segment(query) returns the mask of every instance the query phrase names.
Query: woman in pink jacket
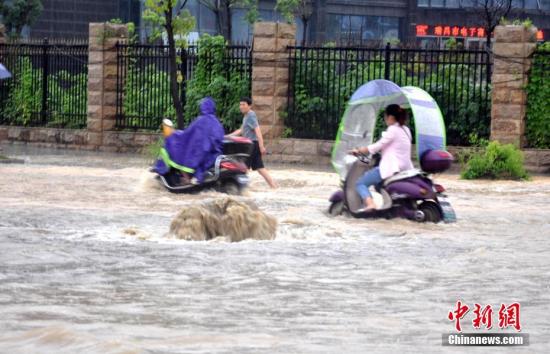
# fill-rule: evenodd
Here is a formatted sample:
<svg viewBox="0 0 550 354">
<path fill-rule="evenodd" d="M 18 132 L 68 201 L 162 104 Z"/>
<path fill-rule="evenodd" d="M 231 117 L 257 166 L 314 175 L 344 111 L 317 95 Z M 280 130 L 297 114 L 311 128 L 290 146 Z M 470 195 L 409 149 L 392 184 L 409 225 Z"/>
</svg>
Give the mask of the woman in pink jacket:
<svg viewBox="0 0 550 354">
<path fill-rule="evenodd" d="M 377 142 L 368 146 L 352 150 L 351 153 L 355 154 L 362 153 L 364 154 L 369 153 L 374 154 L 380 151 L 382 156 L 379 166 L 368 171 L 356 182 L 356 189 L 364 202 L 364 208 L 360 210 L 367 212 L 375 209 L 376 207 L 369 191 L 369 186 L 378 184 L 387 178 L 399 172 L 413 168 L 411 157 L 411 150 L 412 136 L 410 130 L 405 124 L 407 117 L 406 111 L 402 109 L 399 105 L 393 104 L 386 107 L 384 114 L 384 118 L 388 128 Z"/>
</svg>

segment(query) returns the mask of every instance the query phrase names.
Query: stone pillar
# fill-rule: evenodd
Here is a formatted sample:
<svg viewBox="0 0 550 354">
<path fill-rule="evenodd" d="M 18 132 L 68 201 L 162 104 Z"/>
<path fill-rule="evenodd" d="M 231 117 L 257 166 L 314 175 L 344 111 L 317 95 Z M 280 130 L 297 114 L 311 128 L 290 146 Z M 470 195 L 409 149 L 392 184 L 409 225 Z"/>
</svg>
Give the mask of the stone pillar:
<svg viewBox="0 0 550 354">
<path fill-rule="evenodd" d="M 252 80 L 252 92 L 253 108 L 257 114 L 262 131 L 266 139 L 274 139 L 282 136 L 284 125 L 281 115 L 286 109 L 288 96 L 289 67 L 287 46 L 295 45 L 296 27 L 285 23 L 260 22 L 255 24 L 254 33 Z"/>
<path fill-rule="evenodd" d="M 88 74 L 88 106 L 87 117 L 88 145 L 95 147 L 100 147 L 103 143 L 103 132 L 111 130 L 115 127 L 116 105 L 117 63 L 117 55 L 116 44 L 118 41 L 125 42 L 128 37 L 128 30 L 126 25 L 122 25 L 105 23 L 89 23 L 89 51 Z"/>
<path fill-rule="evenodd" d="M 519 147 L 525 147 L 525 127 L 527 100 L 525 88 L 528 82 L 528 75 L 531 65 L 531 57 L 536 48 L 536 35 L 537 29 L 533 27 L 527 28 L 523 26 L 510 26 L 498 26 L 495 31 L 495 42 L 493 50 L 494 56 L 494 63 L 492 79 L 491 139 L 492 140 L 514 144 Z"/>
</svg>

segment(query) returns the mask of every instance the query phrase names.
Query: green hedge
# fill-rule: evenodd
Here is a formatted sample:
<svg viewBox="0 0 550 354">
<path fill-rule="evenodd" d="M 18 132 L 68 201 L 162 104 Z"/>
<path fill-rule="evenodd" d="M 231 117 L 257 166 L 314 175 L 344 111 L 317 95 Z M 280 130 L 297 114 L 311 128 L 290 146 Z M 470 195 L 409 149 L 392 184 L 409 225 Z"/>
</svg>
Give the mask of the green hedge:
<svg viewBox="0 0 550 354">
<path fill-rule="evenodd" d="M 203 35 L 197 43 L 197 59 L 193 69 L 192 77 L 185 84 L 185 124 L 190 123 L 199 113 L 198 104 L 203 97 L 210 96 L 215 100 L 217 108 L 217 114 L 227 131 L 240 127 L 242 119 L 239 109 L 239 97 L 250 95 L 250 79 L 248 73 L 240 72 L 237 68 L 243 68 L 248 64 L 246 58 L 226 58 L 226 40 L 221 36 L 215 36 Z M 148 119 L 159 120 L 155 127 L 160 126 L 161 119 L 166 117 L 175 119 L 175 110 L 173 106 L 170 91 L 170 82 L 168 73 L 151 64 L 143 68 L 138 65 L 137 60 L 130 61 L 124 89 L 123 107 L 127 126 L 144 129 L 142 119 Z M 185 79 L 180 74 L 181 80 Z"/>
<path fill-rule="evenodd" d="M 122 105 L 127 127 L 142 128 L 142 119 L 156 118 L 159 122 L 154 126 L 160 129 L 160 123 L 163 117 L 175 119 L 176 114 L 172 102 L 170 91 L 170 83 L 169 74 L 163 70 L 159 70 L 155 64 L 150 64 L 141 69 L 134 61 L 130 61 L 124 85 L 124 93 Z"/>
<path fill-rule="evenodd" d="M 330 54 L 309 50 L 305 53 L 297 54 L 292 71 L 294 75 L 294 100 L 289 110 L 286 123 L 292 130 L 292 135 L 298 137 L 333 139 L 347 102 L 355 90 L 366 81 L 383 78 L 386 68 L 382 51 L 374 57 L 370 57 L 369 62 L 358 60 L 356 52 L 330 51 Z M 418 56 L 410 63 L 391 63 L 389 69 L 390 79 L 400 86 L 411 85 L 421 87 L 431 94 L 440 106 L 446 123 L 448 144 L 468 145 L 469 135 L 474 133 L 481 137 L 488 137 L 490 132 L 490 85 L 486 84 L 479 66 L 460 64 L 462 62 L 474 62 L 474 58 L 468 58 L 468 54 L 448 52 L 444 54 L 433 54 L 431 60 L 439 64 L 432 68 L 422 63 Z"/>
<path fill-rule="evenodd" d="M 63 70 L 48 76 L 48 95 L 47 99 L 48 111 L 47 122 L 41 122 L 40 114 L 42 109 L 43 87 L 43 73 L 41 68 L 33 68 L 29 58 L 20 57 L 12 73 L 12 78 L 2 84 L 6 86 L 2 89 L 8 93 L 0 108 L 1 118 L 4 124 L 24 126 L 35 125 L 43 125 L 51 127 L 81 128 L 86 126 L 87 103 L 87 73 L 73 74 Z"/>
<path fill-rule="evenodd" d="M 226 65 L 225 61 L 226 49 L 226 40 L 221 36 L 215 36 L 203 35 L 198 42 L 198 60 L 191 79 L 187 84 L 186 97 L 185 117 L 187 122 L 191 121 L 195 117 L 199 114 L 199 103 L 202 98 L 209 96 L 215 100 L 217 109 L 217 115 L 228 132 L 240 127 L 242 120 L 242 115 L 239 110 L 239 101 L 241 97 L 250 95 L 250 83 L 248 75 L 239 72 L 234 68 L 238 66 L 237 61 L 242 60 L 243 62 L 248 59 L 238 59 L 234 58 L 232 65 Z"/>
<path fill-rule="evenodd" d="M 498 179 L 528 179 L 529 177 L 524 167 L 523 163 L 524 159 L 523 154 L 518 148 L 511 144 L 501 145 L 497 140 L 489 143 L 478 152 L 473 153 L 468 159 L 461 173 L 461 177 L 465 179 L 477 179 L 481 178 Z"/>
<path fill-rule="evenodd" d="M 539 148 L 550 148 L 550 41 L 539 47 L 534 56 L 533 65 L 531 70 L 527 87 L 527 110 L 526 133 L 527 142 L 530 147 Z"/>
</svg>

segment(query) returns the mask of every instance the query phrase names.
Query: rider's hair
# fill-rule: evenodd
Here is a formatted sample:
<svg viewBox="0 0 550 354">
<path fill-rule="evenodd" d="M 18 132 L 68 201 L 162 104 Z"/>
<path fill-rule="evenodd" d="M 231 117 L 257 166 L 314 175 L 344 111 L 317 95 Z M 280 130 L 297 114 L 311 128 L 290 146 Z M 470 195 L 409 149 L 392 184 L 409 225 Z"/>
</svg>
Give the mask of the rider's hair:
<svg viewBox="0 0 550 354">
<path fill-rule="evenodd" d="M 240 98 L 240 102 L 246 102 L 249 106 L 252 105 L 252 99 L 250 97 L 244 96 Z"/>
<path fill-rule="evenodd" d="M 390 115 L 394 116 L 396 120 L 400 125 L 404 125 L 406 123 L 407 117 L 407 112 L 397 104 L 391 104 L 386 107 L 385 111 L 386 115 Z"/>
</svg>

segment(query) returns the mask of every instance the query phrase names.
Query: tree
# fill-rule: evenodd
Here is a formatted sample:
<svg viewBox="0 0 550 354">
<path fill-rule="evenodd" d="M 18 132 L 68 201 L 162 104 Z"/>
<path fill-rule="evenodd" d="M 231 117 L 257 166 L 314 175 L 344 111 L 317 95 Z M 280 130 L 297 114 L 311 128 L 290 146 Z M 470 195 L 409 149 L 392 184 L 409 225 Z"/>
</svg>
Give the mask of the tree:
<svg viewBox="0 0 550 354">
<path fill-rule="evenodd" d="M 487 41 L 486 45 L 489 50 L 492 44 L 491 42 L 491 38 L 497 25 L 500 23 L 501 19 L 505 18 L 510 12 L 512 8 L 512 0 L 478 0 L 477 7 L 472 9 L 472 11 L 475 11 L 481 18 L 484 23 L 485 29 L 486 41 Z"/>
<path fill-rule="evenodd" d="M 258 17 L 257 6 L 258 0 L 197 0 L 202 4 L 209 9 L 215 14 L 218 31 L 226 40 L 231 41 L 232 31 L 232 26 L 231 21 L 233 9 L 238 6 L 245 8 L 247 11 L 246 20 L 250 23 L 254 23 Z"/>
<path fill-rule="evenodd" d="M 303 24 L 302 46 L 307 42 L 307 30 L 309 22 L 313 13 L 313 8 L 311 0 L 277 0 L 276 6 L 276 10 L 280 12 L 286 20 L 290 23 L 294 22 L 294 18 L 295 16 L 301 19 Z"/>
<path fill-rule="evenodd" d="M 145 10 L 143 16 L 144 20 L 153 26 L 153 30 L 151 38 L 154 40 L 160 38 L 165 32 L 168 42 L 170 90 L 179 128 L 183 128 L 184 122 L 184 115 L 183 106 L 179 95 L 178 84 L 178 77 L 183 77 L 181 72 L 178 76 L 177 65 L 179 59 L 176 55 L 176 46 L 183 48 L 187 46 L 186 36 L 192 31 L 195 26 L 195 20 L 188 11 L 183 9 L 187 0 L 179 7 L 176 6 L 177 0 L 145 0 Z"/>
<path fill-rule="evenodd" d="M 42 12 L 43 8 L 40 0 L 16 0 L 12 1 L 0 0 L 0 14 L 2 17 L 2 21 L 6 28 L 8 35 L 17 38 L 21 37 L 21 32 L 24 26 L 29 26 L 35 23 Z"/>
</svg>

